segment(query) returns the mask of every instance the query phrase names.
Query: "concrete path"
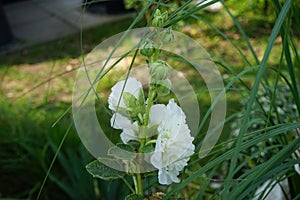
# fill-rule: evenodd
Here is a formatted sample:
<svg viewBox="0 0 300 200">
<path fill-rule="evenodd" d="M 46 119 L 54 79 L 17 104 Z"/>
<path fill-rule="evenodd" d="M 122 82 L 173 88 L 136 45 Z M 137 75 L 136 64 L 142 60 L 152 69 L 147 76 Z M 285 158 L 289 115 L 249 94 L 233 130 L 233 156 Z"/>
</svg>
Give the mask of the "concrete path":
<svg viewBox="0 0 300 200">
<path fill-rule="evenodd" d="M 128 17 L 133 14 L 108 15 L 106 14 L 92 14 L 87 12 L 83 12 L 82 5 L 83 0 L 29 0 L 25 1 L 20 1 L 15 3 L 4 5 L 4 10 L 14 36 L 18 40 L 22 41 L 22 46 L 26 46 L 40 43 L 53 40 L 64 37 L 64 36 L 78 32 L 82 29 L 86 29 L 95 26 L 108 22 Z"/>
</svg>

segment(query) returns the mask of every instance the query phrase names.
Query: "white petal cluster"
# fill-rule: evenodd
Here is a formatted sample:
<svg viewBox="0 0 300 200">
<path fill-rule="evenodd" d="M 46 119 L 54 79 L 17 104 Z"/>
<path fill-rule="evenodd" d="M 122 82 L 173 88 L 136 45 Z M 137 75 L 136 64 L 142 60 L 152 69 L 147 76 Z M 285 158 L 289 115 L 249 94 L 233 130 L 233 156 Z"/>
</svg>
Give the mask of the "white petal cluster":
<svg viewBox="0 0 300 200">
<path fill-rule="evenodd" d="M 180 182 L 178 177 L 180 172 L 186 166 L 190 156 L 194 153 L 195 147 L 192 142 L 194 138 L 190 135 L 190 131 L 186 122 L 186 116 L 180 107 L 171 99 L 167 105 L 161 104 L 152 105 L 150 109 L 148 128 L 149 127 L 157 126 L 157 133 L 158 133 L 154 151 L 151 156 L 150 161 L 153 166 L 158 169 L 158 175 L 159 183 L 165 185 L 170 184 L 173 182 L 177 183 Z M 138 99 L 139 92 L 142 90 L 142 84 L 134 78 L 128 78 L 128 79 L 124 88 L 125 81 L 118 82 L 113 88 L 108 100 L 109 107 L 114 113 L 110 122 L 112 127 L 116 129 L 120 129 L 123 131 L 120 137 L 125 144 L 132 140 L 140 141 L 139 136 L 139 126 L 137 122 L 133 122 L 129 117 L 124 116 L 118 112 L 118 106 L 122 108 L 126 108 L 122 95 L 122 91 L 127 92 L 131 94 Z"/>
<path fill-rule="evenodd" d="M 186 166 L 188 161 L 190 157 L 194 152 L 195 147 L 192 142 L 194 138 L 190 135 L 190 131 L 186 123 L 185 119 L 185 115 L 181 108 L 171 99 L 167 106 L 158 104 L 152 107 L 150 113 L 150 117 L 151 121 L 155 120 L 159 123 L 158 130 L 159 134 L 158 135 L 154 152 L 151 158 L 151 164 L 159 170 L 158 175 L 160 185 L 161 184 L 170 184 L 174 182 L 178 183 L 180 181 L 178 177 L 180 171 Z"/>
</svg>

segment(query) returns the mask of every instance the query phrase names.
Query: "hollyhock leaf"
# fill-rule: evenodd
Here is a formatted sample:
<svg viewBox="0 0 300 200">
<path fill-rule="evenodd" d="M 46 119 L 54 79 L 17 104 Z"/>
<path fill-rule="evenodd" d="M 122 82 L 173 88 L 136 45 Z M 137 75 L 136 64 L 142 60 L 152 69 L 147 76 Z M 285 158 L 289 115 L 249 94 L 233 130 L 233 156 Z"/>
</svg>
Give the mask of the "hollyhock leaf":
<svg viewBox="0 0 300 200">
<path fill-rule="evenodd" d="M 119 171 L 115 169 L 111 168 L 106 165 L 101 162 L 103 162 L 107 164 L 110 164 L 110 166 L 120 166 L 121 168 L 121 164 L 117 161 L 112 159 L 102 158 L 97 158 L 99 159 L 95 160 L 88 164 L 86 166 L 87 171 L 95 178 L 97 178 L 105 180 L 110 180 L 117 179 L 121 178 L 126 175 L 126 173 L 122 171 Z"/>
</svg>

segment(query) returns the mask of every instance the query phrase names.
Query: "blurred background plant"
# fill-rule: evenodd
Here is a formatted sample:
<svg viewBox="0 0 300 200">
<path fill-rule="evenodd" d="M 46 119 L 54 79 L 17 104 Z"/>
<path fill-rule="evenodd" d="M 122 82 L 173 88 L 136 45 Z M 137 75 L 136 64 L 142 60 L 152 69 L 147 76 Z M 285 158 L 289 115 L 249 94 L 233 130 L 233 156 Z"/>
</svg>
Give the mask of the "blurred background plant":
<svg viewBox="0 0 300 200">
<path fill-rule="evenodd" d="M 93 159 L 81 144 L 72 125 L 72 119 L 68 109 L 71 103 L 72 86 L 76 70 L 80 65 L 83 56 L 104 39 L 127 29 L 143 26 L 147 26 L 152 17 L 152 12 L 156 7 L 169 12 L 169 17 L 163 27 L 172 27 L 192 37 L 202 45 L 209 53 L 221 72 L 223 77 L 227 92 L 228 111 L 224 130 L 218 144 L 208 156 L 203 159 L 194 156 L 184 173 L 182 182 L 170 187 L 152 187 L 148 184 L 150 192 L 162 191 L 167 194 L 165 199 L 177 198 L 194 199 L 252 199 L 255 195 L 259 199 L 271 193 L 271 189 L 286 179 L 287 185 L 280 187 L 287 199 L 300 199 L 299 172 L 295 171 L 300 162 L 297 151 L 300 147 L 299 130 L 300 99 L 299 90 L 300 81 L 299 0 L 224 1 L 222 9 L 214 13 L 207 12 L 203 9 L 217 1 L 204 1 L 200 6 L 196 6 L 194 1 L 135 1 L 125 0 L 126 7 L 138 9 L 137 17 L 103 25 L 89 30 L 84 30 L 82 41 L 75 35 L 8 54 L 0 57 L 0 103 L 0 198 L 23 198 L 34 199 L 38 194 L 46 174 L 48 175 L 40 197 L 44 199 L 123 199 L 126 194 L 123 182 L 115 181 L 108 183 L 92 179 L 83 167 Z M 201 108 L 202 119 L 195 143 L 199 151 L 208 124 L 210 105 L 210 100 L 204 88 L 200 88 L 196 81 L 191 83 L 197 93 Z M 104 78 L 100 96 L 105 100 L 115 79 Z M 186 65 L 180 65 L 180 69 L 189 80 L 198 80 L 199 76 Z M 101 115 L 101 121 L 109 126 L 109 116 Z M 99 108 L 98 113 L 104 113 L 103 109 Z M 53 162 L 52 171 L 48 170 Z M 58 159 L 52 161 L 56 154 Z"/>
</svg>

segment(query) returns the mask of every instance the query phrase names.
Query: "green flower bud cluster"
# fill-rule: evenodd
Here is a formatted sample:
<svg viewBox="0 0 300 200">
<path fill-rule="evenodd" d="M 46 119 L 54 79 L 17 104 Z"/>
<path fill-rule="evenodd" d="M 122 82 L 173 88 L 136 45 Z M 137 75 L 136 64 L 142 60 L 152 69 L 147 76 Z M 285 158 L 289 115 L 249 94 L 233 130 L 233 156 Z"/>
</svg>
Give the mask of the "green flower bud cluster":
<svg viewBox="0 0 300 200">
<path fill-rule="evenodd" d="M 160 13 L 162 12 L 158 9 L 157 8 L 154 14 L 154 17 L 152 21 L 153 26 L 158 27 L 162 27 L 165 22 L 167 21 L 168 17 L 168 12 L 166 11 L 162 13 Z"/>
<path fill-rule="evenodd" d="M 152 56 L 155 52 L 155 47 L 152 41 L 148 39 L 147 39 L 142 46 L 142 47 L 140 51 L 141 54 L 148 57 Z"/>
</svg>

